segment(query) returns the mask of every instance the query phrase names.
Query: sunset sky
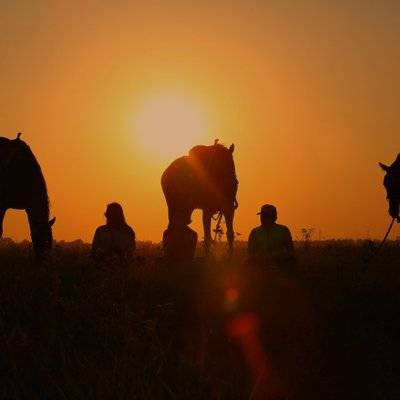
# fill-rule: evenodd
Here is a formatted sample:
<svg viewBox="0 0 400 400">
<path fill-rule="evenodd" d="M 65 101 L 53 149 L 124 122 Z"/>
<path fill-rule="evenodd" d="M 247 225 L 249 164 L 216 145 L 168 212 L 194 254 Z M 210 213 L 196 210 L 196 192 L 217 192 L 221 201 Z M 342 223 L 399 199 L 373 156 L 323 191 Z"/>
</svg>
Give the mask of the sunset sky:
<svg viewBox="0 0 400 400">
<path fill-rule="evenodd" d="M 159 241 L 167 223 L 167 211 L 160 185 L 160 176 L 167 165 L 197 143 L 212 144 L 217 137 L 225 145 L 236 144 L 234 155 L 239 182 L 238 202 L 235 229 L 246 239 L 251 228 L 258 224 L 256 213 L 263 203 L 276 204 L 280 222 L 289 226 L 294 237 L 300 237 L 301 227 L 314 227 L 321 238 L 351 238 L 382 237 L 390 221 L 378 162 L 391 163 L 400 149 L 400 0 L 343 0 L 185 1 L 19 1 L 3 0 L 0 4 L 0 136 L 13 138 L 20 130 L 40 162 L 48 185 L 52 215 L 57 217 L 53 235 L 58 240 L 91 239 L 96 226 L 104 223 L 103 213 L 107 202 L 120 201 L 139 240 Z M 30 237 L 24 212 L 9 210 L 5 219 L 4 236 L 19 240 Z M 200 234 L 200 214 L 195 212 L 193 226 Z M 398 224 L 392 235 L 400 235 Z"/>
</svg>

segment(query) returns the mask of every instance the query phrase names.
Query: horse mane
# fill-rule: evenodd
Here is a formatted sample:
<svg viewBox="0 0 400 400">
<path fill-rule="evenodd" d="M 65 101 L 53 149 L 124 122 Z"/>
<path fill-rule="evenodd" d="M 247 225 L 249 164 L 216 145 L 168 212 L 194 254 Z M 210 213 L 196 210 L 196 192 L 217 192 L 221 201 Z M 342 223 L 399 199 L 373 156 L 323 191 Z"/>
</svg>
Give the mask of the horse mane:
<svg viewBox="0 0 400 400">
<path fill-rule="evenodd" d="M 4 137 L 0 137 L 0 146 L 6 146 L 10 143 L 10 139 Z"/>
<path fill-rule="evenodd" d="M 26 166 L 29 176 L 29 184 L 35 185 L 36 190 L 33 192 L 37 192 L 46 209 L 49 210 L 50 206 L 46 182 L 40 165 L 28 144 L 18 138 L 14 140 L 10 140 L 10 142 L 14 147 L 15 155 L 15 163 L 13 163 L 13 168 L 16 169 L 21 165 Z"/>
</svg>

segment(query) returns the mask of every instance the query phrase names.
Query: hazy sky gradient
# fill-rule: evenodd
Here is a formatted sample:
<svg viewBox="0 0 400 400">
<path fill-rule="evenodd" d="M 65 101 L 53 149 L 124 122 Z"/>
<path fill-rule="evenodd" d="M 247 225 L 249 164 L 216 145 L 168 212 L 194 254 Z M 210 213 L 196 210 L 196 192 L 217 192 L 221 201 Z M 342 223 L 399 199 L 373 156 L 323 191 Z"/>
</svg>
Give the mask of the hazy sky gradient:
<svg viewBox="0 0 400 400">
<path fill-rule="evenodd" d="M 207 111 L 211 127 L 204 137 L 211 144 L 216 137 L 226 144 L 236 143 L 235 158 L 240 186 L 236 230 L 246 238 L 251 227 L 258 223 L 256 211 L 265 202 L 277 204 L 281 222 L 287 224 L 296 237 L 302 227 L 313 227 L 322 232 L 322 237 L 382 237 L 389 221 L 378 161 L 390 163 L 400 150 L 400 45 L 400 2 L 394 0 L 324 1 L 200 1 L 153 1 L 139 2 L 115 1 L 77 1 L 1 1 L 0 22 L 0 136 L 13 137 L 19 131 L 35 153 L 46 177 L 54 215 L 58 218 L 54 230 L 56 239 L 91 239 L 95 227 L 103 222 L 102 214 L 107 202 L 119 201 L 125 208 L 128 221 L 136 231 L 138 239 L 159 241 L 167 222 L 166 208 L 159 182 L 162 171 L 172 159 L 165 159 L 138 145 L 134 125 L 135 113 L 147 93 L 161 89 L 177 90 L 202 104 Z M 22 212 L 7 212 L 4 235 L 18 240 L 28 236 L 28 225 Z M 200 218 L 194 214 L 196 230 Z"/>
</svg>

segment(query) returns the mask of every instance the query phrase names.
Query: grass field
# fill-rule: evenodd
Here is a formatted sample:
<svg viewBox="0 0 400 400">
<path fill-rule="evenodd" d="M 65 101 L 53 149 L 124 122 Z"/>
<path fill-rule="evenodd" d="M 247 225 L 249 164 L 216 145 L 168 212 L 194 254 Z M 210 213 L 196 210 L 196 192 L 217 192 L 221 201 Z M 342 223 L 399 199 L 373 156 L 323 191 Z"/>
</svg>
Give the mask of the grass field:
<svg viewBox="0 0 400 400">
<path fill-rule="evenodd" d="M 158 246 L 147 243 L 140 244 L 138 252 L 145 260 L 129 266 L 110 265 L 98 267 L 90 259 L 88 246 L 80 242 L 56 244 L 52 258 L 46 265 L 38 266 L 32 263 L 29 246 L 4 240 L 0 244 L 0 397 L 6 399 L 331 399 L 400 399 L 399 383 L 400 329 L 400 246 L 390 242 L 373 260 L 371 243 L 344 241 L 314 242 L 306 250 L 301 242 L 297 244 L 298 261 L 291 271 L 256 269 L 245 264 L 245 243 L 238 243 L 233 261 L 214 260 L 206 262 L 199 257 L 193 265 L 167 266 L 162 263 Z"/>
</svg>

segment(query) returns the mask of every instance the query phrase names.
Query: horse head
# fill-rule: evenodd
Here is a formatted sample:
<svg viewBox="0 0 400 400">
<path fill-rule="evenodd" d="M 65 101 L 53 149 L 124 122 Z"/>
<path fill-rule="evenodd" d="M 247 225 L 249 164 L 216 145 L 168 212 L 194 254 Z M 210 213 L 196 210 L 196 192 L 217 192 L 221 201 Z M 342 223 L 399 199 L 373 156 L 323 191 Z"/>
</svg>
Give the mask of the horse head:
<svg viewBox="0 0 400 400">
<path fill-rule="evenodd" d="M 379 162 L 380 167 L 386 172 L 383 183 L 387 193 L 387 198 L 389 202 L 389 214 L 392 218 L 396 218 L 400 222 L 399 210 L 400 198 L 400 153 L 394 162 L 389 166 Z"/>
<path fill-rule="evenodd" d="M 233 155 L 235 147 L 233 143 L 229 148 L 219 143 L 217 138 L 212 146 L 199 145 L 192 148 L 189 152 L 189 159 L 203 171 L 212 185 L 218 189 L 228 206 L 232 205 L 234 208 L 236 203 L 236 197 L 238 182 L 236 175 Z"/>
<path fill-rule="evenodd" d="M 41 222 L 43 221 L 31 221 L 31 233 L 32 241 L 35 253 L 39 259 L 47 252 L 51 250 L 53 241 L 52 228 L 56 220 L 55 216 L 52 220 Z"/>
</svg>

